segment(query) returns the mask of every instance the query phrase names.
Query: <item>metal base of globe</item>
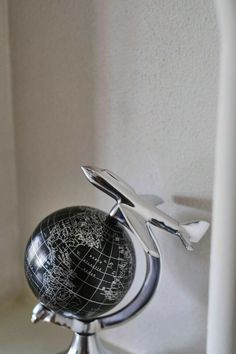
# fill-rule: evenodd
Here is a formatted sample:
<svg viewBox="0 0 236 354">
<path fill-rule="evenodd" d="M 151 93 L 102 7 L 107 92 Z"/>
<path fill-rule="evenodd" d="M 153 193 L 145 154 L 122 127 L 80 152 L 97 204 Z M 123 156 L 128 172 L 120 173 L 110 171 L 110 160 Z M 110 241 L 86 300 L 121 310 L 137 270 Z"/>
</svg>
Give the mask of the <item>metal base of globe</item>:
<svg viewBox="0 0 236 354">
<path fill-rule="evenodd" d="M 109 343 L 107 343 L 103 340 L 99 340 L 101 339 L 97 336 L 97 334 L 86 335 L 82 335 L 75 333 L 74 336 L 72 343 L 69 349 L 64 352 L 58 354 L 122 354 L 132 354 L 130 353 L 125 351 L 114 346 Z"/>
</svg>

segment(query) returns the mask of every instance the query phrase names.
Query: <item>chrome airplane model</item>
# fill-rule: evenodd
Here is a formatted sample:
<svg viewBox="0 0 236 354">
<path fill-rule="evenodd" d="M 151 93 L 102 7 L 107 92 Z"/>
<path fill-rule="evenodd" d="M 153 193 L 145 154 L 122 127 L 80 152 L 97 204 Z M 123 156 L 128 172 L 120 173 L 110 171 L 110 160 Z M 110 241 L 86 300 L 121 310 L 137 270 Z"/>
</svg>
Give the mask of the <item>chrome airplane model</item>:
<svg viewBox="0 0 236 354">
<path fill-rule="evenodd" d="M 182 224 L 172 218 L 156 207 L 156 205 L 161 204 L 162 200 L 158 197 L 153 197 L 152 204 L 149 199 L 137 194 L 134 189 L 114 173 L 106 169 L 102 169 L 89 166 L 83 166 L 82 169 L 89 182 L 116 200 L 116 203 L 110 212 L 110 215 L 116 218 L 122 223 L 138 238 L 146 252 L 155 257 L 159 257 L 155 243 L 155 238 L 150 227 L 152 225 L 168 232 L 169 233 L 179 237 L 187 250 L 193 250 L 192 243 L 198 243 L 207 231 L 209 227 L 209 223 L 205 221 L 195 221 L 190 223 Z"/>
</svg>

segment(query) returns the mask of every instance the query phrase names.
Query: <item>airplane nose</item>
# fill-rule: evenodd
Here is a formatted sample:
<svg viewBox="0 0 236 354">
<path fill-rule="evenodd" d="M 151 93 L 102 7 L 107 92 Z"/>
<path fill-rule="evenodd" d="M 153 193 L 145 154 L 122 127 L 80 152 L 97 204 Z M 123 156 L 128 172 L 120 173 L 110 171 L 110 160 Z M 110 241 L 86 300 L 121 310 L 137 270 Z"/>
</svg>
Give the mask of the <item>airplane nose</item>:
<svg viewBox="0 0 236 354">
<path fill-rule="evenodd" d="M 85 175 L 90 181 L 93 180 L 94 177 L 99 175 L 99 171 L 100 173 L 101 169 L 95 167 L 89 166 L 81 166 L 81 168 Z"/>
<path fill-rule="evenodd" d="M 89 166 L 81 166 L 81 168 L 86 177 L 89 179 L 92 177 L 93 173 L 93 171 L 91 167 Z"/>
</svg>

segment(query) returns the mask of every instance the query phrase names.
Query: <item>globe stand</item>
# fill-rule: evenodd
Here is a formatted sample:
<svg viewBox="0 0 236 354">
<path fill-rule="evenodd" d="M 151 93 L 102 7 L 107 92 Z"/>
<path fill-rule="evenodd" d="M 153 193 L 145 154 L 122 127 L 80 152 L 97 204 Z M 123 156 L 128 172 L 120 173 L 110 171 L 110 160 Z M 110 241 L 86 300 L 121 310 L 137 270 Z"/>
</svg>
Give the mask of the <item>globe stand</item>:
<svg viewBox="0 0 236 354">
<path fill-rule="evenodd" d="M 149 254 L 146 254 L 146 272 L 144 281 L 138 293 L 126 306 L 112 314 L 102 317 L 90 322 L 83 322 L 75 318 L 69 318 L 60 314 L 58 314 L 48 309 L 41 303 L 37 304 L 33 310 L 31 321 L 35 323 L 40 321 L 53 323 L 68 328 L 74 332 L 74 335 L 72 343 L 69 349 L 61 354 L 110 354 L 115 353 L 113 349 L 111 351 L 107 346 L 103 344 L 98 335 L 98 332 L 104 329 L 113 327 L 121 324 L 129 320 L 139 314 L 144 307 L 145 307 L 152 297 L 158 284 L 160 271 L 160 259 Z M 126 354 L 124 350 L 119 350 L 117 347 L 117 354 L 119 353 Z"/>
<path fill-rule="evenodd" d="M 125 351 L 122 347 L 122 349 L 112 345 L 110 343 L 106 342 L 103 340 L 101 340 L 97 334 L 91 335 L 90 336 L 80 335 L 75 333 L 71 345 L 68 349 L 67 351 L 61 352 L 57 354 L 77 354 L 86 353 L 101 354 L 99 353 L 106 354 L 130 354 L 132 353 Z"/>
<path fill-rule="evenodd" d="M 111 352 L 105 349 L 100 339 L 96 333 L 89 335 L 85 335 L 77 333 L 75 333 L 70 348 L 66 351 L 58 354 L 76 354 L 89 353 L 98 354 L 102 353 L 107 354 L 111 354 Z"/>
<path fill-rule="evenodd" d="M 154 198 L 150 204 L 150 198 L 137 195 L 134 190 L 115 174 L 107 170 L 85 166 L 81 168 L 89 182 L 116 200 L 116 203 L 109 214 L 129 230 L 139 241 L 145 253 L 146 259 L 146 273 L 143 283 L 136 296 L 125 306 L 121 309 L 109 315 L 105 315 L 89 322 L 83 322 L 71 315 L 58 313 L 52 311 L 40 303 L 33 309 L 32 320 L 34 322 L 40 321 L 49 322 L 69 328 L 74 334 L 73 340 L 69 349 L 62 354 L 109 354 L 114 353 L 113 349 L 110 350 L 106 344 L 102 344 L 102 342 L 98 336 L 99 331 L 122 324 L 139 314 L 151 299 L 155 291 L 158 284 L 160 272 L 160 253 L 154 236 L 150 227 L 152 225 L 166 231 L 181 240 L 187 250 L 192 250 L 192 242 L 199 242 L 206 232 L 210 224 L 204 221 L 196 221 L 185 224 L 181 224 L 158 209 L 157 210 L 156 205 L 161 203 L 160 198 Z M 26 272 L 33 288 L 32 272 Z M 29 253 L 35 255 L 34 246 Z M 26 270 L 29 265 L 26 256 Z M 125 350 L 120 350 L 120 354 L 125 354 Z M 71 232 L 62 228 L 64 232 Z M 62 273 L 67 281 L 66 274 Z M 50 281 L 47 286 L 50 290 Z M 37 262 L 35 262 L 35 267 L 38 267 Z"/>
</svg>

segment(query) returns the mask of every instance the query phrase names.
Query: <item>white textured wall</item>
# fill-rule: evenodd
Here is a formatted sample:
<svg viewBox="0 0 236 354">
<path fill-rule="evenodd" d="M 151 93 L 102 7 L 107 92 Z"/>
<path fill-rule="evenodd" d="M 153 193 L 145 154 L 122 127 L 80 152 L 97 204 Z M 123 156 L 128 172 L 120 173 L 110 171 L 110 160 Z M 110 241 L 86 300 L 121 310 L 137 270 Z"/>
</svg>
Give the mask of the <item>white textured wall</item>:
<svg viewBox="0 0 236 354">
<path fill-rule="evenodd" d="M 7 1 L 0 0 L 0 89 L 0 285 L 0 303 L 9 298 L 16 295 L 19 288 L 18 275 L 18 271 L 20 264 L 18 250 L 19 250 L 18 243 L 19 236 L 18 232 L 17 215 L 16 171 L 15 166 L 14 141 L 14 135 L 12 111 L 11 92 L 10 62 L 9 49 L 8 22 Z"/>
<path fill-rule="evenodd" d="M 36 223 L 50 212 L 65 205 L 75 204 L 92 199 L 87 194 L 87 184 L 80 171 L 80 165 L 92 160 L 94 155 L 93 100 L 93 68 L 92 64 L 93 56 L 91 38 L 91 5 L 89 1 L 16 1 L 9 1 L 10 31 L 12 62 L 13 92 L 13 102 L 16 131 L 17 161 L 19 180 L 20 220 L 22 240 L 26 240 Z"/>
<path fill-rule="evenodd" d="M 212 190 L 218 48 L 216 22 L 213 1 L 205 0 L 166 0 L 92 1 L 86 0 L 74 1 L 10 0 L 10 18 L 14 104 L 19 181 L 20 215 L 22 239 L 23 244 L 36 222 L 50 211 L 65 205 L 88 202 L 105 207 L 110 203 L 99 192 L 95 195 L 80 173 L 79 164 L 91 163 L 110 168 L 132 183 L 137 190 L 143 193 L 159 193 L 167 202 L 162 208 L 183 220 L 195 217 L 210 218 L 210 206 Z M 161 244 L 164 258 L 162 280 L 155 298 L 142 315 L 122 328 L 106 332 L 106 336 L 126 346 L 135 353 L 160 354 L 203 354 L 205 350 L 207 291 L 209 256 L 209 236 L 198 246 L 193 254 L 187 254 L 180 243 L 160 231 L 157 235 Z M 171 201 L 176 196 L 178 200 L 192 207 L 175 207 Z"/>
</svg>

